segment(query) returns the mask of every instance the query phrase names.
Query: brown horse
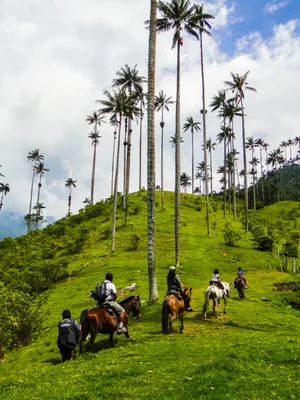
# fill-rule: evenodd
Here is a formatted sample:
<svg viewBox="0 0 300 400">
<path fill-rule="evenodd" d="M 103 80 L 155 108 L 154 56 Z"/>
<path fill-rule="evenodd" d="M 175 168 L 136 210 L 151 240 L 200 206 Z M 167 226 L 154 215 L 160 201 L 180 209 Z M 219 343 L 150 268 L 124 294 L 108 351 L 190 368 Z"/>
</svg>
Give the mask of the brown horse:
<svg viewBox="0 0 300 400">
<path fill-rule="evenodd" d="M 238 278 L 235 283 L 235 286 L 238 291 L 238 292 L 240 299 L 244 299 L 245 297 L 245 289 L 246 285 L 244 279 L 242 278 Z"/>
<path fill-rule="evenodd" d="M 140 299 L 139 295 L 137 296 L 131 296 L 120 302 L 119 303 L 125 310 L 126 314 L 129 316 L 132 311 L 132 313 L 135 319 L 140 319 L 141 317 L 140 309 L 141 307 Z"/>
<path fill-rule="evenodd" d="M 164 334 L 172 333 L 172 325 L 174 320 L 179 316 L 180 322 L 181 322 L 180 329 L 180 333 L 183 333 L 184 326 L 183 321 L 184 312 L 190 305 L 192 289 L 185 288 L 183 293 L 184 299 L 179 300 L 174 294 L 167 294 L 163 303 L 162 308 L 162 330 Z M 169 314 L 171 315 L 169 319 Z"/>
<path fill-rule="evenodd" d="M 83 346 L 84 342 L 89 334 L 91 335 L 89 343 L 89 346 L 92 346 L 98 333 L 109 334 L 109 343 L 111 348 L 113 345 L 113 337 L 114 333 L 117 329 L 117 317 L 114 315 L 110 315 L 108 311 L 99 307 L 94 307 L 96 308 L 87 309 L 82 312 L 80 318 L 81 330 L 82 330 L 80 342 L 80 351 L 82 354 Z M 140 310 L 140 301 L 139 296 L 131 296 L 124 300 L 119 303 L 125 310 L 125 317 L 124 324 L 126 328 L 125 337 L 129 338 L 127 326 L 128 322 L 128 315 L 132 312 L 135 318 L 138 319 L 141 317 Z"/>
</svg>

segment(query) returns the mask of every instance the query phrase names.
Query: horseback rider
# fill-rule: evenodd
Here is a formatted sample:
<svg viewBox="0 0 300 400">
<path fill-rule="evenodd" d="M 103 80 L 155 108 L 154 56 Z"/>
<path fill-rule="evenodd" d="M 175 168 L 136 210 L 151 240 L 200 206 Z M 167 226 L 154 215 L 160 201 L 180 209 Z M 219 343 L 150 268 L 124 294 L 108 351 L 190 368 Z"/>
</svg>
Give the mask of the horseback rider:
<svg viewBox="0 0 300 400">
<path fill-rule="evenodd" d="M 127 331 L 125 325 L 124 327 L 125 312 L 124 308 L 114 300 L 118 299 L 117 298 L 117 291 L 115 285 L 112 283 L 113 279 L 113 274 L 109 272 L 105 275 L 105 279 L 103 283 L 105 288 L 105 293 L 103 301 L 98 302 L 98 306 L 104 309 L 109 308 L 116 314 L 118 320 L 117 329 L 117 333 L 124 333 Z"/>
<path fill-rule="evenodd" d="M 81 329 L 76 320 L 71 319 L 71 312 L 68 310 L 64 310 L 62 314 L 63 319 L 59 322 L 58 326 L 59 334 L 57 341 L 57 345 L 59 348 L 62 357 L 62 361 L 72 360 L 74 351 L 76 347 L 79 337 Z"/>
<path fill-rule="evenodd" d="M 208 283 L 216 285 L 218 287 L 223 290 L 225 290 L 225 289 L 223 285 L 220 280 L 219 274 L 219 270 L 217 269 L 215 269 L 212 275 L 212 278 L 210 282 Z"/>
<path fill-rule="evenodd" d="M 245 290 L 248 286 L 248 284 L 245 277 L 244 276 L 244 272 L 241 267 L 239 267 L 237 272 L 237 276 L 234 281 L 234 286 L 236 289 L 236 283 L 238 279 L 243 279 L 245 284 Z"/>
<path fill-rule="evenodd" d="M 169 274 L 168 272 L 167 278 L 168 294 L 173 294 L 180 300 L 184 299 L 186 310 L 189 311 L 193 311 L 193 310 L 187 302 L 186 300 L 186 296 L 184 291 L 184 287 L 182 284 L 180 279 L 176 273 L 176 268 L 172 265 L 169 269 Z"/>
</svg>

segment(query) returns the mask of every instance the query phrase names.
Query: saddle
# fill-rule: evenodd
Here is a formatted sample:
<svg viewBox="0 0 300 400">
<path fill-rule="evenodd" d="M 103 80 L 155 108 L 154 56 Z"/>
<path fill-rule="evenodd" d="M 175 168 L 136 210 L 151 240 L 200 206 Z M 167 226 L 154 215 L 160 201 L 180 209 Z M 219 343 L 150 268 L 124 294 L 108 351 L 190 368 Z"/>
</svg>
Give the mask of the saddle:
<svg viewBox="0 0 300 400">
<path fill-rule="evenodd" d="M 102 309 L 108 313 L 109 315 L 117 317 L 117 316 L 110 306 L 109 305 L 105 305 L 101 304 L 103 305 L 98 305 L 98 307 Z"/>
<path fill-rule="evenodd" d="M 182 293 L 180 293 L 177 291 L 173 289 L 167 291 L 167 295 L 175 295 L 178 299 L 179 300 L 183 300 L 183 298 L 181 294 Z"/>
</svg>

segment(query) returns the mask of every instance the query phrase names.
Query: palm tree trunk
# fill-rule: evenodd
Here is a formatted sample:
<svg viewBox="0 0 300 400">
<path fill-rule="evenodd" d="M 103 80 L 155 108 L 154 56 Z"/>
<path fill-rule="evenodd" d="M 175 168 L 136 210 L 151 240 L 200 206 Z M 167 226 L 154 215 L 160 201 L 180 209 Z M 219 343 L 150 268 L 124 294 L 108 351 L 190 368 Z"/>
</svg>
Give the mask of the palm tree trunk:
<svg viewBox="0 0 300 400">
<path fill-rule="evenodd" d="M 115 173 L 114 188 L 113 208 L 112 217 L 112 252 L 116 251 L 115 250 L 115 239 L 116 223 L 117 203 L 118 183 L 119 163 L 120 147 L 121 135 L 121 131 L 122 113 L 120 113 L 119 116 L 119 124 L 118 141 L 117 146 L 116 167 Z"/>
<path fill-rule="evenodd" d="M 211 186 L 210 184 L 211 188 L 211 197 L 213 197 L 213 187 L 212 182 L 213 178 L 212 175 L 213 171 L 212 164 L 212 148 L 210 148 L 210 173 L 211 177 L 210 175 Z"/>
<path fill-rule="evenodd" d="M 245 128 L 244 113 L 243 100 L 241 96 L 242 119 L 242 138 L 243 148 L 244 168 L 244 185 L 245 201 L 244 205 L 245 209 L 245 214 L 246 224 L 245 228 L 247 233 L 249 229 L 249 216 L 248 207 L 249 209 L 248 202 L 248 192 L 247 171 L 247 167 L 246 146 Z"/>
<path fill-rule="evenodd" d="M 141 114 L 140 119 L 140 129 L 139 146 L 139 192 L 141 192 L 142 184 L 142 130 L 143 116 L 142 99 L 141 101 L 140 110 Z"/>
<path fill-rule="evenodd" d="M 111 183 L 111 196 L 113 196 L 113 184 L 114 168 L 115 153 L 116 137 L 116 132 L 114 132 L 113 150 L 112 155 L 112 166 Z"/>
<path fill-rule="evenodd" d="M 41 180 L 42 180 L 42 176 L 40 173 L 40 179 L 38 185 L 38 190 L 37 199 L 37 203 L 36 203 L 37 205 L 40 201 L 40 193 L 42 185 Z M 38 213 L 38 209 L 36 213 L 37 215 Z"/>
<path fill-rule="evenodd" d="M 128 120 L 126 116 L 125 120 L 125 124 L 124 143 L 124 151 L 123 164 L 124 162 L 123 169 L 123 208 L 125 211 L 126 207 L 126 170 L 127 164 L 126 160 L 127 154 L 127 147 L 126 149 L 127 142 L 127 138 Z"/>
<path fill-rule="evenodd" d="M 234 153 L 235 148 L 234 139 L 234 135 L 232 138 L 232 142 L 233 160 L 233 164 L 232 162 L 233 167 L 232 180 L 233 198 L 233 206 L 234 218 L 236 221 L 237 216 L 236 205 L 236 185 L 235 178 L 236 174 L 235 167 L 235 151 Z M 233 118 L 232 120 L 231 126 L 232 130 L 232 133 L 234 133 Z"/>
<path fill-rule="evenodd" d="M 29 214 L 31 214 L 32 209 L 32 205 L 33 191 L 35 176 L 34 169 L 33 171 L 32 180 L 31 184 L 30 199 L 29 210 Z"/>
<path fill-rule="evenodd" d="M 175 259 L 176 267 L 180 266 L 179 265 L 180 251 L 180 43 L 178 39 L 177 44 L 177 84 L 176 91 L 177 89 L 176 98 L 176 125 L 175 136 L 176 140 L 175 147 Z"/>
<path fill-rule="evenodd" d="M 260 144 L 260 159 L 261 175 L 261 186 L 262 200 L 263 206 L 264 204 L 264 184 L 263 180 L 264 180 L 263 176 L 263 172 L 262 157 L 262 147 Z"/>
<path fill-rule="evenodd" d="M 131 136 L 132 132 L 131 125 L 131 120 L 129 120 L 128 127 L 128 137 L 127 154 L 127 158 L 126 175 L 126 179 L 125 198 L 125 222 L 124 220 L 125 226 L 127 225 L 128 213 L 128 197 L 129 191 L 130 177 L 130 173 L 131 153 Z"/>
<path fill-rule="evenodd" d="M 148 57 L 148 103 L 147 146 L 147 194 L 148 216 L 148 270 L 149 292 L 149 304 L 156 303 L 158 299 L 158 295 L 156 275 L 156 265 L 155 232 L 156 228 L 155 219 L 155 112 L 154 108 L 155 88 L 156 35 L 156 26 L 157 0 L 151 0 L 150 17 L 149 42 Z"/>
<path fill-rule="evenodd" d="M 194 133 L 193 128 L 191 128 L 192 140 L 192 194 L 194 194 Z"/>
<path fill-rule="evenodd" d="M 164 211 L 164 186 L 163 177 L 164 165 L 163 167 L 164 161 L 164 156 L 163 152 L 164 142 L 164 128 L 163 105 L 162 107 L 161 122 L 160 126 L 161 124 L 161 211 Z"/>
<path fill-rule="evenodd" d="M 226 168 L 227 170 L 226 159 L 226 139 L 224 136 L 224 205 L 223 216 L 225 220 L 226 218 L 226 206 L 227 188 L 227 175 Z"/>
<path fill-rule="evenodd" d="M 94 198 L 94 190 L 95 174 L 96 155 L 96 147 L 97 143 L 94 143 L 94 147 L 93 160 L 92 171 L 91 188 L 91 204 L 93 204 Z"/>
<path fill-rule="evenodd" d="M 201 68 L 202 90 L 202 100 L 203 122 L 203 134 L 204 152 L 205 174 L 205 185 L 206 207 L 206 214 L 207 230 L 207 234 L 210 235 L 210 230 L 209 211 L 208 190 L 208 182 L 207 161 L 206 139 L 206 119 L 205 98 L 205 87 L 204 70 L 203 55 L 202 36 L 202 32 L 200 29 L 199 33 L 200 41 L 200 56 Z"/>
</svg>

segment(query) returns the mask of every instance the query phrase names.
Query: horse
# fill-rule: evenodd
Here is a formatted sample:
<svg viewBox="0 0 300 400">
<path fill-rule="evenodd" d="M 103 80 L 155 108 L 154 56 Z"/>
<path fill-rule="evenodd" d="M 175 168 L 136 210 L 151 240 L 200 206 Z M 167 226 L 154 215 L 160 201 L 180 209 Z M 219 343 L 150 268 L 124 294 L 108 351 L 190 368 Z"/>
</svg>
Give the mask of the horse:
<svg viewBox="0 0 300 400">
<path fill-rule="evenodd" d="M 238 291 L 238 292 L 240 299 L 244 299 L 245 298 L 245 294 L 244 291 L 246 286 L 245 282 L 243 278 L 238 278 L 235 283 L 235 286 Z"/>
<path fill-rule="evenodd" d="M 141 318 L 140 307 L 141 309 L 141 304 L 139 295 L 137 296 L 131 296 L 125 299 L 118 303 L 125 309 L 126 314 L 129 316 L 132 311 L 132 313 L 135 319 L 137 319 L 137 320 Z"/>
<path fill-rule="evenodd" d="M 83 350 L 83 345 L 89 333 L 91 334 L 89 345 L 91 347 L 95 340 L 97 333 L 109 334 L 109 343 L 110 347 L 114 347 L 113 338 L 114 333 L 117 329 L 117 317 L 114 315 L 110 315 L 108 311 L 99 307 L 88 309 L 82 311 L 80 318 L 81 329 L 80 348 L 80 354 Z M 126 328 L 126 332 L 124 332 L 126 338 L 130 338 L 129 337 L 127 326 L 128 322 L 128 315 L 131 311 L 137 320 L 141 317 L 140 312 L 140 301 L 139 296 L 131 296 L 124 300 L 119 303 L 125 310 L 125 316 L 124 325 Z"/>
<path fill-rule="evenodd" d="M 180 322 L 181 322 L 180 329 L 180 333 L 182 334 L 184 329 L 183 320 L 184 312 L 186 308 L 190 306 L 191 297 L 192 289 L 184 288 L 183 295 L 184 299 L 179 300 L 174 294 L 167 294 L 163 303 L 162 308 L 162 330 L 164 334 L 172 333 L 172 325 L 174 320 L 179 316 Z M 169 318 L 169 314 L 172 316 Z"/>
<path fill-rule="evenodd" d="M 227 303 L 226 301 L 226 297 L 230 297 L 230 290 L 231 282 L 230 284 L 226 282 L 221 282 L 224 288 L 224 290 L 220 289 L 219 287 L 214 284 L 211 285 L 207 287 L 204 297 L 205 299 L 203 307 L 203 318 L 206 319 L 206 311 L 209 304 L 209 300 L 212 299 L 213 301 L 213 311 L 215 316 L 217 317 L 216 310 L 216 304 L 218 304 L 220 315 L 222 315 L 222 312 L 220 304 L 220 301 L 223 297 L 224 303 L 224 314 L 226 314 L 226 307 Z"/>
</svg>

